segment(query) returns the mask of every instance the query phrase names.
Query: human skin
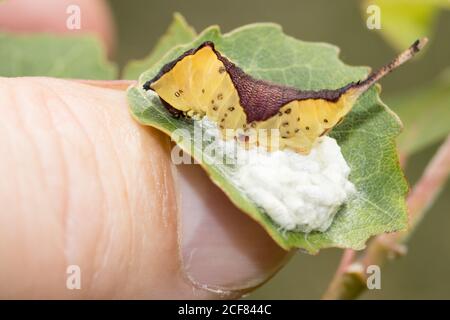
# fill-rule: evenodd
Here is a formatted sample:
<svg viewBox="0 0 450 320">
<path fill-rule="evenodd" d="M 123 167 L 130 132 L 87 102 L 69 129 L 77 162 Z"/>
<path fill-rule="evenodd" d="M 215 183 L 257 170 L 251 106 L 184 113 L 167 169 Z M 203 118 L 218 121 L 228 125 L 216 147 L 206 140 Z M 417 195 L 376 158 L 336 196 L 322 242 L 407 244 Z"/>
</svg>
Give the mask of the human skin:
<svg viewBox="0 0 450 320">
<path fill-rule="evenodd" d="M 278 247 L 259 225 L 237 209 L 211 181 L 198 165 L 174 166 L 170 159 L 171 143 L 169 138 L 156 130 L 139 124 L 130 116 L 123 85 L 104 83 L 46 78 L 0 78 L 0 242 L 0 298 L 50 298 L 69 299 L 122 298 L 195 299 L 236 298 L 265 282 L 286 262 L 290 254 Z M 73 32 L 61 25 L 66 14 L 63 0 L 13 0 L 0 3 L 0 29 L 12 32 Z M 111 53 L 114 41 L 114 24 L 104 1 L 78 0 L 69 3 L 81 5 L 83 32 L 94 33 L 103 43 Z M 66 286 L 71 265 L 79 266 L 81 273 L 81 290 L 71 290 Z"/>
<path fill-rule="evenodd" d="M 0 78 L 0 157 L 0 284 L 0 298 L 228 298 L 237 297 L 264 282 L 285 262 L 288 253 L 277 246 L 257 224 L 234 207 L 222 192 L 212 184 L 198 165 L 174 166 L 170 159 L 171 144 L 168 137 L 151 128 L 139 125 L 130 115 L 124 91 L 98 87 L 72 81 L 48 78 Z M 67 267 L 75 264 L 81 268 L 81 290 L 67 290 Z"/>
</svg>

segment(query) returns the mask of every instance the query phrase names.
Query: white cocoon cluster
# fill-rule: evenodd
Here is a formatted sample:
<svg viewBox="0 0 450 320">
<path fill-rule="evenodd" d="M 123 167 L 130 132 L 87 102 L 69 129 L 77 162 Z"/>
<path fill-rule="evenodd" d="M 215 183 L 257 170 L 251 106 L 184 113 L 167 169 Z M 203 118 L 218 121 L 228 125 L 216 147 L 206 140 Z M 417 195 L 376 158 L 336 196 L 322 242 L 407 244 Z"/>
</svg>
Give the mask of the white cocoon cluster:
<svg viewBox="0 0 450 320">
<path fill-rule="evenodd" d="M 215 124 L 204 117 L 201 121 L 194 121 L 204 129 L 207 129 L 207 135 L 215 140 L 215 149 L 219 156 L 225 156 L 234 159 L 236 164 L 232 179 L 235 184 L 258 206 L 262 208 L 282 229 L 306 232 L 317 231 L 323 232 L 329 228 L 338 210 L 355 192 L 355 187 L 349 180 L 350 169 L 344 158 L 336 141 L 332 138 L 325 136 L 319 139 L 314 147 L 308 155 L 304 155 L 288 150 L 268 152 L 262 148 L 255 147 L 248 150 L 242 147 L 234 140 L 223 141 L 220 137 L 219 132 Z"/>
</svg>

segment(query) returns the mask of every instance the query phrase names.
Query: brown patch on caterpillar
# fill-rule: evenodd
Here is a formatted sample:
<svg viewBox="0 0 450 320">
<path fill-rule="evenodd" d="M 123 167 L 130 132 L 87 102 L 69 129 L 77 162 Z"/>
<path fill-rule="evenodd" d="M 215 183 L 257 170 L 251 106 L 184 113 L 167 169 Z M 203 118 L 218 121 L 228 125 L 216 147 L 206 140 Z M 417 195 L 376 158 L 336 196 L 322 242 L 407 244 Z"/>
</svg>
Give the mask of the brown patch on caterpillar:
<svg viewBox="0 0 450 320">
<path fill-rule="evenodd" d="M 360 94 L 386 74 L 403 63 L 408 60 L 416 53 L 427 43 L 427 39 L 424 38 L 415 42 L 404 52 L 391 62 L 378 71 L 371 74 L 364 80 L 350 83 L 340 88 L 334 89 L 326 89 L 315 91 L 303 90 L 299 90 L 295 88 L 272 83 L 264 80 L 256 79 L 246 73 L 240 68 L 223 56 L 216 50 L 213 42 L 207 41 L 196 48 L 191 49 L 185 52 L 176 59 L 164 65 L 158 74 L 152 79 L 146 82 L 143 86 L 144 90 L 151 90 L 151 84 L 158 80 L 165 74 L 171 71 L 174 66 L 185 57 L 194 54 L 199 50 L 207 46 L 211 48 L 217 57 L 225 65 L 219 68 L 219 73 L 226 71 L 229 75 L 238 94 L 241 106 L 242 106 L 247 117 L 247 122 L 260 121 L 264 121 L 275 115 L 281 107 L 294 100 L 321 99 L 332 102 L 337 102 L 340 97 L 349 90 L 354 88 Z"/>
<path fill-rule="evenodd" d="M 243 108 L 246 115 L 248 124 L 254 121 L 264 121 L 276 114 L 281 107 L 294 100 L 319 99 L 323 99 L 334 102 L 338 100 L 343 93 L 355 83 L 353 83 L 335 90 L 326 89 L 317 91 L 305 91 L 299 90 L 293 87 L 285 86 L 254 78 L 246 73 L 241 69 L 218 52 L 212 42 L 208 41 L 202 44 L 198 47 L 185 52 L 179 57 L 163 66 L 159 73 L 152 79 L 146 82 L 143 86 L 144 90 L 151 90 L 151 84 L 155 82 L 168 72 L 170 72 L 177 63 L 187 56 L 195 54 L 199 50 L 207 46 L 211 48 L 219 60 L 223 63 L 225 71 L 228 73 L 239 96 L 240 104 Z M 257 96 L 255 92 L 259 93 Z"/>
<path fill-rule="evenodd" d="M 361 81 L 353 82 L 335 90 L 303 91 L 292 87 L 274 84 L 263 80 L 255 79 L 217 52 L 211 42 L 205 42 L 197 48 L 187 51 L 177 59 L 165 65 L 153 79 L 146 82 L 143 86 L 145 90 L 155 90 L 170 113 L 177 117 L 182 116 L 191 117 L 197 114 L 201 115 L 210 114 L 213 121 L 222 122 L 221 128 L 235 129 L 242 126 L 246 131 L 248 127 L 256 128 L 281 129 L 283 139 L 294 139 L 282 144 L 282 148 L 288 147 L 300 152 L 308 153 L 315 139 L 332 129 L 351 109 L 358 97 L 377 81 L 394 69 L 412 57 L 427 41 L 423 40 L 413 44 L 410 48 L 402 53 L 388 64 Z M 193 72 L 199 72 L 202 82 L 192 82 Z M 304 140 L 298 132 L 307 130 L 308 141 Z M 201 48 L 205 48 L 197 56 L 182 61 L 188 55 L 195 55 Z M 209 72 L 209 65 L 215 65 L 215 72 Z M 167 75 L 179 63 L 175 70 L 181 70 Z M 197 66 L 197 70 L 190 70 L 191 65 Z M 317 129 L 327 127 L 322 133 Z M 216 103 L 220 105 L 221 113 L 218 112 L 219 107 Z"/>
<path fill-rule="evenodd" d="M 323 99 L 328 101 L 335 102 L 352 86 L 356 84 L 353 82 L 341 88 L 334 90 L 325 89 L 316 91 L 300 90 L 293 87 L 276 84 L 263 80 L 254 78 L 246 73 L 240 68 L 216 51 L 213 43 L 204 43 L 203 45 L 209 45 L 213 50 L 219 59 L 224 65 L 237 91 L 242 106 L 247 117 L 247 122 L 258 121 L 264 121 L 275 115 L 282 107 L 288 103 L 296 100 L 319 99 Z M 255 92 L 259 93 L 257 96 Z"/>
</svg>

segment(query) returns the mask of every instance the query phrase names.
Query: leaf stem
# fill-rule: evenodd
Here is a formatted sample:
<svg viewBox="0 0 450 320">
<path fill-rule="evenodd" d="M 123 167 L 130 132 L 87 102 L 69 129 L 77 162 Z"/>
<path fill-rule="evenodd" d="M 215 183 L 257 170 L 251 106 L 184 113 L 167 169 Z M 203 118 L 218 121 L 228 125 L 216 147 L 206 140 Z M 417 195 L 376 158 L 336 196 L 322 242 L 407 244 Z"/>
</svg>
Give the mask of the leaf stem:
<svg viewBox="0 0 450 320">
<path fill-rule="evenodd" d="M 356 253 L 351 250 L 345 250 L 341 259 L 341 262 L 322 299 L 353 299 L 358 297 L 367 288 L 366 284 L 367 278 L 365 271 L 369 265 L 381 265 L 387 260 L 406 254 L 406 249 L 405 244 L 411 235 L 420 223 L 428 209 L 429 209 L 442 189 L 450 173 L 450 134 L 427 166 L 422 176 L 410 193 L 407 200 L 410 226 L 407 231 L 403 232 L 381 235 L 373 239 L 369 244 L 360 257 L 356 257 Z"/>
</svg>

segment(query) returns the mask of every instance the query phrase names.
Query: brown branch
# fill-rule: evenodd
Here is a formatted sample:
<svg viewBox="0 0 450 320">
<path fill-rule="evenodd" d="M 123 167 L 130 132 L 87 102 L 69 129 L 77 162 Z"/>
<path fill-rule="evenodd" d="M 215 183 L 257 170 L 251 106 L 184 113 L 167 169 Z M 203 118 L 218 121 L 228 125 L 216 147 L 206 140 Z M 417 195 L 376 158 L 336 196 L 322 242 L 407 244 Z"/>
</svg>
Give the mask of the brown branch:
<svg viewBox="0 0 450 320">
<path fill-rule="evenodd" d="M 352 299 L 358 297 L 367 287 L 366 283 L 367 277 L 365 271 L 369 265 L 376 265 L 380 266 L 387 260 L 406 254 L 406 249 L 405 244 L 420 222 L 429 208 L 431 206 L 445 184 L 450 172 L 450 134 L 428 165 L 420 179 L 414 187 L 408 197 L 407 202 L 410 226 L 407 231 L 403 232 L 381 235 L 373 239 L 366 248 L 361 257 L 355 259 L 355 253 L 351 254 L 347 249 L 344 253 L 339 267 L 324 295 L 322 299 Z"/>
<path fill-rule="evenodd" d="M 440 192 L 446 181 L 450 171 L 450 134 L 441 146 L 436 154 L 428 165 L 420 181 L 416 185 L 412 191 L 408 199 L 409 217 L 412 230 L 419 224 L 425 213 L 432 204 Z M 406 239 L 408 234 L 403 234 L 402 239 Z"/>
</svg>

